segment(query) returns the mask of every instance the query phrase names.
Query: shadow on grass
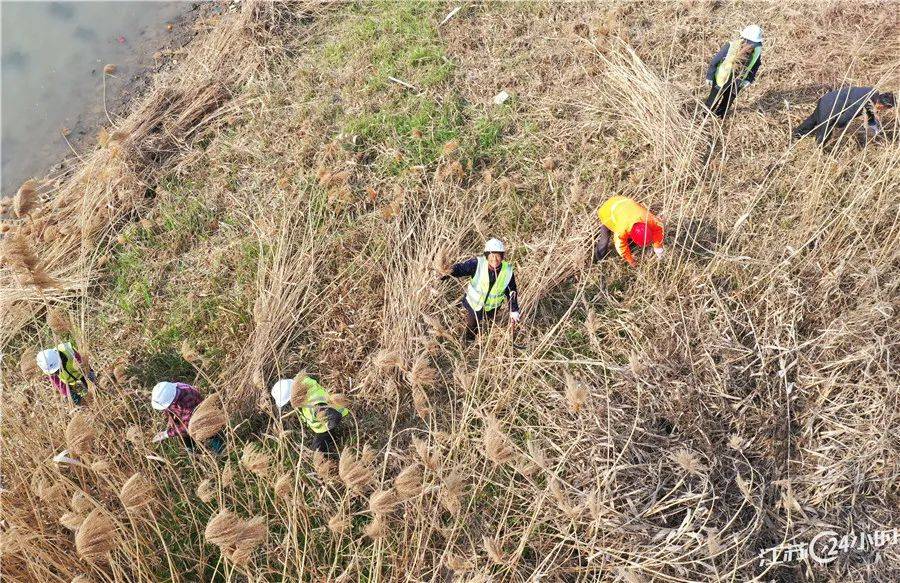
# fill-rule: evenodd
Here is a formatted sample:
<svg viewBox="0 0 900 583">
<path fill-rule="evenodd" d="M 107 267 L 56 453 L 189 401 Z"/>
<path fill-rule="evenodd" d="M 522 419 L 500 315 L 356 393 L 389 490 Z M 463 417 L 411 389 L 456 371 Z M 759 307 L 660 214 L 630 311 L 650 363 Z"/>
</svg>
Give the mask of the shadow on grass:
<svg viewBox="0 0 900 583">
<path fill-rule="evenodd" d="M 757 100 L 755 106 L 764 113 L 771 113 L 785 109 L 785 103 L 792 105 L 798 105 L 813 104 L 823 95 L 833 88 L 830 84 L 814 83 L 788 89 L 772 89 L 761 95 Z"/>
<path fill-rule="evenodd" d="M 674 244 L 694 257 L 709 258 L 714 254 L 719 242 L 723 239 L 722 235 L 710 221 L 703 219 L 686 219 L 679 222 L 674 229 Z"/>
<path fill-rule="evenodd" d="M 196 382 L 198 375 L 193 366 L 185 360 L 175 348 L 168 348 L 138 358 L 131 372 L 135 378 L 145 387 L 151 387 L 161 381 L 176 381 L 192 384 Z"/>
</svg>

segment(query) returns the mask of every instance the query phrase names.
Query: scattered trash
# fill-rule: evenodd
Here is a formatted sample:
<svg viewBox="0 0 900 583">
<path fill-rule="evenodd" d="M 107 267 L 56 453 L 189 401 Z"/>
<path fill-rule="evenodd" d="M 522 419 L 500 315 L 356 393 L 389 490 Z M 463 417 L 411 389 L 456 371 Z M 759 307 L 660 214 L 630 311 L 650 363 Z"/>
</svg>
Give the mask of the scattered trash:
<svg viewBox="0 0 900 583">
<path fill-rule="evenodd" d="M 124 44 L 127 42 L 125 37 L 120 35 L 121 36 L 117 37 L 117 42 L 120 44 Z"/>
<path fill-rule="evenodd" d="M 397 78 L 389 76 L 388 79 L 389 81 L 397 83 L 403 86 L 413 90 L 417 90 L 417 88 L 413 85 L 407 82 Z"/>
<path fill-rule="evenodd" d="M 74 465 L 78 465 L 85 466 L 79 460 L 69 457 L 68 458 L 69 450 L 64 450 L 53 457 L 53 461 L 57 463 L 65 463 Z"/>
<path fill-rule="evenodd" d="M 510 98 L 510 94 L 505 90 L 503 90 L 493 97 L 493 103 L 496 105 L 502 105 Z"/>
<path fill-rule="evenodd" d="M 447 22 L 461 10 L 462 6 L 458 6 L 445 16 L 445 18 L 440 22 L 438 26 L 440 27 L 441 26 Z"/>
</svg>

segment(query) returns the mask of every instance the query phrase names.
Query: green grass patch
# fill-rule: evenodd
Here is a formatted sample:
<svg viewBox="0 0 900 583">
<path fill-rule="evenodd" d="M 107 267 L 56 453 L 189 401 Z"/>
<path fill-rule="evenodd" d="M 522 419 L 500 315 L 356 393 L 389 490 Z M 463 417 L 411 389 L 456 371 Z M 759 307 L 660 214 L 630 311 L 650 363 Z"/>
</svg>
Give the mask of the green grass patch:
<svg viewBox="0 0 900 583">
<path fill-rule="evenodd" d="M 135 243 L 126 243 L 116 251 L 110 269 L 113 279 L 113 292 L 116 305 L 129 316 L 133 318 L 137 317 L 152 306 L 153 300 L 149 279 L 151 268 L 143 248 Z"/>
</svg>

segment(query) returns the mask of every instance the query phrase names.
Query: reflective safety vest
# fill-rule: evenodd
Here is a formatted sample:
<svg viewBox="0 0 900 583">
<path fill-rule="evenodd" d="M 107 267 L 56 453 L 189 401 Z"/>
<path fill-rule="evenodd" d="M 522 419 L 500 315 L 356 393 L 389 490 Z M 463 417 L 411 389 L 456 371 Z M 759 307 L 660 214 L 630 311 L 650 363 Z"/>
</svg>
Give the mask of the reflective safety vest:
<svg viewBox="0 0 900 583">
<path fill-rule="evenodd" d="M 729 80 L 734 68 L 735 63 L 739 54 L 740 46 L 744 41 L 740 40 L 731 41 L 726 56 L 718 66 L 715 77 L 717 87 L 723 87 Z M 748 74 L 760 57 L 761 51 L 761 45 L 756 45 L 746 66 L 742 72 L 738 75 L 740 79 L 744 79 Z"/>
<path fill-rule="evenodd" d="M 71 343 L 68 342 L 57 345 L 56 350 L 60 353 L 61 361 L 61 366 L 58 372 L 59 379 L 66 385 L 70 387 L 80 384 L 84 377 L 81 368 L 76 359 L 75 354 L 75 350 Z"/>
<path fill-rule="evenodd" d="M 318 418 L 318 411 L 323 404 L 336 410 L 344 417 L 350 413 L 347 408 L 333 406 L 329 402 L 329 393 L 317 382 L 313 379 L 307 376 L 301 382 L 307 387 L 307 396 L 305 405 L 301 408 L 301 414 L 306 423 L 311 430 L 316 433 L 323 433 L 329 430 L 327 422 L 323 421 Z"/>
<path fill-rule="evenodd" d="M 511 265 L 507 261 L 502 262 L 500 271 L 497 275 L 493 286 L 489 288 L 489 268 L 487 260 L 484 256 L 479 256 L 476 272 L 469 284 L 466 294 L 466 301 L 472 309 L 477 312 L 483 308 L 487 311 L 492 311 L 501 305 L 505 298 L 504 293 L 512 277 L 513 273 Z"/>
</svg>

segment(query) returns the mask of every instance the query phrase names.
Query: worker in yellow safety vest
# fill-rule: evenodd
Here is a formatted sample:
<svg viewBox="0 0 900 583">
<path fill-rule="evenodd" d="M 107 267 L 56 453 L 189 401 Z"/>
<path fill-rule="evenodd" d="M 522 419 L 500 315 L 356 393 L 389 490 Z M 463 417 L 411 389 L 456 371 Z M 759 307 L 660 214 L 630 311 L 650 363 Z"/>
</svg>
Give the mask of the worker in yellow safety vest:
<svg viewBox="0 0 900 583">
<path fill-rule="evenodd" d="M 289 403 L 297 410 L 307 426 L 312 432 L 311 449 L 325 453 L 336 453 L 343 418 L 349 415 L 349 409 L 344 406 L 343 399 L 340 395 L 332 395 L 321 385 L 315 377 L 302 373 L 294 379 L 281 379 L 272 386 L 271 393 L 279 412 Z"/>
<path fill-rule="evenodd" d="M 37 354 L 36 360 L 38 366 L 43 373 L 48 376 L 53 385 L 63 397 L 70 398 L 75 405 L 81 405 L 88 392 L 88 380 L 94 381 L 95 377 L 93 373 L 82 366 L 82 357 L 71 342 L 64 342 L 53 348 L 43 350 Z"/>
<path fill-rule="evenodd" d="M 520 322 L 520 317 L 515 276 L 511 264 L 504 259 L 506 251 L 504 244 L 498 239 L 492 238 L 486 242 L 482 255 L 456 264 L 440 279 L 445 280 L 451 277 L 471 277 L 464 297 L 461 303 L 466 312 L 466 326 L 463 342 L 467 344 L 475 339 L 482 322 L 495 320 L 498 309 L 507 298 L 510 303 L 510 319 L 513 324 Z"/>
<path fill-rule="evenodd" d="M 754 82 L 761 63 L 762 41 L 762 29 L 757 25 L 749 25 L 743 29 L 739 39 L 728 42 L 715 54 L 707 70 L 706 81 L 711 90 L 705 104 L 718 117 L 724 117 L 739 91 Z"/>
<path fill-rule="evenodd" d="M 657 256 L 662 256 L 664 252 L 663 243 L 664 232 L 661 221 L 642 205 L 631 199 L 623 196 L 613 196 L 599 207 L 597 213 L 601 223 L 600 232 L 596 240 L 594 257 L 597 262 L 608 254 L 611 242 L 620 256 L 632 266 L 637 265 L 630 249 L 631 244 L 641 247 L 652 246 Z"/>
</svg>

